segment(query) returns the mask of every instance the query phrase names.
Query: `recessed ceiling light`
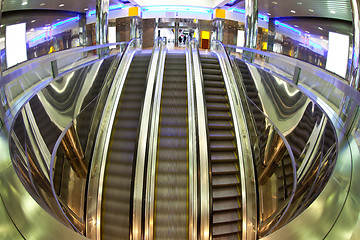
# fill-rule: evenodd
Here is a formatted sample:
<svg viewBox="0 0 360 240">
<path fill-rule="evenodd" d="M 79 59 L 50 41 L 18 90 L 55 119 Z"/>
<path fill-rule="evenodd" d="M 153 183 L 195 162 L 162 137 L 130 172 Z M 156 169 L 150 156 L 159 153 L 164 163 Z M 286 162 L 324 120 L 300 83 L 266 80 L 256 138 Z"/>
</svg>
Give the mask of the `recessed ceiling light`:
<svg viewBox="0 0 360 240">
<path fill-rule="evenodd" d="M 26 2 L 25 0 L 23 3 L 22 1 L 22 6 L 24 6 L 28 4 L 27 0 Z"/>
<path fill-rule="evenodd" d="M 302 2 L 297 2 L 298 5 L 302 5 Z"/>
<path fill-rule="evenodd" d="M 268 13 L 266 14 L 270 16 L 271 14 L 272 13 Z"/>
<path fill-rule="evenodd" d="M 296 13 L 296 11 L 294 10 L 289 11 L 292 13 Z"/>
<path fill-rule="evenodd" d="M 314 9 L 309 9 L 310 12 L 314 12 Z"/>
<path fill-rule="evenodd" d="M 320 36 L 320 39 L 323 39 L 323 36 Z"/>
<path fill-rule="evenodd" d="M 0 27 L 4 27 L 6 25 L 3 24 L 1 25 L 0 26 Z"/>
<path fill-rule="evenodd" d="M 337 12 L 334 10 L 330 10 L 330 13 L 335 14 Z"/>
<path fill-rule="evenodd" d="M 30 31 L 33 32 L 36 30 L 33 28 L 31 28 Z"/>
<path fill-rule="evenodd" d="M 275 1 L 271 2 L 276 5 L 278 3 Z"/>
<path fill-rule="evenodd" d="M 50 24 L 45 24 L 45 26 L 50 26 Z"/>
<path fill-rule="evenodd" d="M 88 8 L 84 8 L 84 11 L 88 11 Z"/>
<path fill-rule="evenodd" d="M 60 18 L 58 18 L 57 21 L 60 21 Z"/>
<path fill-rule="evenodd" d="M 305 31 L 305 33 L 311 33 L 309 31 Z"/>
<path fill-rule="evenodd" d="M 33 23 L 37 20 L 32 20 L 31 23 Z"/>
<path fill-rule="evenodd" d="M 319 30 L 323 30 L 323 28 L 319 27 L 318 28 Z"/>
<path fill-rule="evenodd" d="M 295 25 L 293 26 L 297 28 L 298 26 L 299 25 Z"/>
<path fill-rule="evenodd" d="M 63 7 L 65 5 L 62 3 L 58 5 L 60 6 L 58 7 Z"/>
<path fill-rule="evenodd" d="M 45 3 L 41 3 L 40 6 L 45 6 Z"/>
</svg>

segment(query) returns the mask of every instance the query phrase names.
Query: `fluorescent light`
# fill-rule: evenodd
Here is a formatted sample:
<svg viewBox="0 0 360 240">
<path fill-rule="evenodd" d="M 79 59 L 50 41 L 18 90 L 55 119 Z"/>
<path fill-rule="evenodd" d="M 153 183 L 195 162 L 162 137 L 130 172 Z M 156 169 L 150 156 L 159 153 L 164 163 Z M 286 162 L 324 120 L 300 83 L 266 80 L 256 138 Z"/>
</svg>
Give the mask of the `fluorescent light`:
<svg viewBox="0 0 360 240">
<path fill-rule="evenodd" d="M 271 2 L 276 5 L 277 5 L 277 2 L 275 1 Z"/>
<path fill-rule="evenodd" d="M 142 8 L 143 11 L 152 12 L 158 12 L 175 11 L 194 12 L 207 13 L 212 13 L 213 10 L 209 8 L 197 7 L 179 6 L 148 6 L 150 7 L 146 7 Z"/>
<path fill-rule="evenodd" d="M 323 28 L 319 27 L 318 28 L 319 30 L 323 30 Z"/>
<path fill-rule="evenodd" d="M 310 12 L 314 12 L 314 9 L 309 9 Z"/>
<path fill-rule="evenodd" d="M 237 12 L 240 13 L 245 14 L 245 9 L 237 8 L 229 8 L 228 10 L 233 12 Z M 268 22 L 269 22 L 269 18 L 267 16 L 260 14 L 258 14 L 258 17 L 262 20 Z M 268 13 L 267 13 L 268 15 L 270 14 Z"/>
<path fill-rule="evenodd" d="M 63 7 L 65 5 L 62 3 L 58 5 L 60 6 L 58 7 Z"/>
<path fill-rule="evenodd" d="M 40 6 L 45 6 L 45 3 L 41 3 Z"/>
<path fill-rule="evenodd" d="M 84 8 L 84 11 L 88 11 L 88 8 Z"/>
<path fill-rule="evenodd" d="M 294 10 L 289 11 L 292 13 L 296 13 L 296 11 Z"/>
<path fill-rule="evenodd" d="M 31 23 L 37 22 L 36 21 L 36 20 L 32 20 Z"/>
<path fill-rule="evenodd" d="M 299 31 L 299 30 L 292 27 L 277 20 L 275 20 L 275 25 L 283 27 L 295 32 L 299 35 L 301 35 L 301 31 Z"/>
<path fill-rule="evenodd" d="M 110 5 L 109 7 L 109 11 L 119 9 L 126 7 L 124 4 L 117 4 L 115 5 Z M 85 7 L 84 11 L 88 11 L 87 16 L 88 15 L 89 16 L 95 15 L 96 14 L 96 10 L 90 10 L 89 12 L 87 7 L 86 9 Z"/>
</svg>

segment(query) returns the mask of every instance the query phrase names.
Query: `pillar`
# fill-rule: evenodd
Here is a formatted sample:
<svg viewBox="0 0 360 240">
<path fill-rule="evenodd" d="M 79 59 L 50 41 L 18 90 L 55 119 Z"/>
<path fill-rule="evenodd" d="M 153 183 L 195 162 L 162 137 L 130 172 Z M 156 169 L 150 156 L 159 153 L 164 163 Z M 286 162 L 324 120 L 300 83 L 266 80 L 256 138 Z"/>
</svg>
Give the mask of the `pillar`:
<svg viewBox="0 0 360 240">
<path fill-rule="evenodd" d="M 86 37 L 86 14 L 80 14 L 79 25 L 79 45 L 82 46 L 87 46 Z"/>
<path fill-rule="evenodd" d="M 256 49 L 257 40 L 258 22 L 258 1 L 256 0 L 245 0 L 245 47 L 249 48 Z M 253 54 L 243 54 L 250 58 L 249 60 L 252 61 L 254 56 Z"/>
<path fill-rule="evenodd" d="M 273 52 L 274 45 L 275 39 L 275 33 L 276 35 L 275 26 L 275 18 L 269 18 L 268 36 L 268 40 L 267 51 Z"/>
<path fill-rule="evenodd" d="M 360 4 L 358 0 L 351 0 L 352 9 L 353 17 L 353 45 L 352 58 L 352 62 L 351 69 L 349 77 L 349 85 L 350 85 L 359 91 L 360 90 L 359 77 L 359 71 L 360 43 L 360 13 L 359 15 Z"/>
<path fill-rule="evenodd" d="M 175 47 L 178 47 L 179 45 L 179 20 L 180 19 L 176 18 L 175 23 L 175 42 L 174 40 L 175 44 Z"/>
<path fill-rule="evenodd" d="M 221 42 L 223 41 L 224 29 L 224 20 L 222 19 L 214 19 L 213 22 L 214 29 L 215 39 L 221 41 Z"/>
<path fill-rule="evenodd" d="M 131 17 L 130 20 L 130 39 L 137 38 L 141 38 L 142 36 L 142 29 L 141 24 L 142 26 L 142 20 L 138 17 Z"/>
<path fill-rule="evenodd" d="M 109 9 L 109 0 L 97 0 L 96 3 L 96 44 L 99 45 L 106 44 L 107 42 L 108 23 Z M 98 52 L 99 57 L 100 57 L 107 54 L 107 49 L 99 49 Z"/>
</svg>

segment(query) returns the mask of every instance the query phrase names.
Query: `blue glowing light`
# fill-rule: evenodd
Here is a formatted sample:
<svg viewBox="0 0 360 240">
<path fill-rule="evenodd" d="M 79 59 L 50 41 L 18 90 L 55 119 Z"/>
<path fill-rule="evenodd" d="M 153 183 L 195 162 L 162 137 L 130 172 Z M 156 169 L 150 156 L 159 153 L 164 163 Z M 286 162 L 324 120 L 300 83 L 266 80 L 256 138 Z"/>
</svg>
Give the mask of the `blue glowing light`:
<svg viewBox="0 0 360 240">
<path fill-rule="evenodd" d="M 109 7 L 109 11 L 120 9 L 124 8 L 125 6 L 126 5 L 119 3 L 121 4 L 111 5 Z M 96 14 L 96 10 L 91 10 L 86 13 L 88 14 L 86 15 L 91 16 Z"/>
<path fill-rule="evenodd" d="M 73 22 L 71 21 L 76 21 L 80 19 L 78 15 L 77 17 L 70 18 L 63 21 L 58 22 L 52 25 L 52 28 L 55 28 L 66 23 Z"/>
<path fill-rule="evenodd" d="M 231 0 L 231 1 L 227 3 L 230 5 L 235 4 L 233 3 L 237 0 Z"/>
<path fill-rule="evenodd" d="M 142 8 L 143 11 L 148 12 L 164 12 L 168 11 L 187 12 L 208 13 L 212 13 L 213 10 L 208 8 L 197 7 L 179 6 L 148 6 L 150 7 L 146 7 Z"/>
<path fill-rule="evenodd" d="M 245 9 L 237 8 L 229 8 L 229 11 L 236 12 L 240 13 L 245 14 Z M 267 16 L 260 14 L 258 14 L 258 17 L 262 20 L 268 22 L 269 22 L 269 18 Z"/>
<path fill-rule="evenodd" d="M 39 40 L 43 38 L 45 38 L 46 34 L 47 33 L 44 33 L 30 40 L 32 42 L 38 41 Z"/>
<path fill-rule="evenodd" d="M 282 27 L 290 30 L 293 31 L 299 35 L 301 35 L 301 31 L 299 31 L 299 30 L 292 27 L 277 20 L 275 20 L 275 25 L 280 26 Z"/>
<path fill-rule="evenodd" d="M 321 50 L 322 49 L 321 45 L 317 44 L 312 41 L 309 40 L 309 45 L 313 47 Z"/>
</svg>

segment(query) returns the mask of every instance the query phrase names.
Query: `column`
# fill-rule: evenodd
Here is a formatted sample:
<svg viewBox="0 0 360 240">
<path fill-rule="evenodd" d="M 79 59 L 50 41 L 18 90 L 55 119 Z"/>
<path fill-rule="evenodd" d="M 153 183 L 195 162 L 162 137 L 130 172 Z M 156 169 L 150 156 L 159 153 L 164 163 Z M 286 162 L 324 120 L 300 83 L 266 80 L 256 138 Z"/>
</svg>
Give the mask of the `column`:
<svg viewBox="0 0 360 240">
<path fill-rule="evenodd" d="M 175 44 L 175 47 L 178 47 L 179 45 L 179 20 L 180 19 L 176 18 L 175 23 L 175 42 L 174 40 Z"/>
<path fill-rule="evenodd" d="M 359 71 L 360 43 L 360 18 L 359 14 L 360 4 L 358 0 L 351 0 L 353 17 L 353 35 L 354 33 L 353 41 L 352 62 L 351 69 L 349 77 L 349 85 L 350 85 L 359 91 L 360 90 L 359 77 Z"/>
<path fill-rule="evenodd" d="M 83 13 L 78 17 L 80 17 L 79 22 L 79 45 L 82 46 L 87 46 L 86 33 L 86 15 L 87 14 Z"/>
<path fill-rule="evenodd" d="M 258 1 L 256 0 L 245 0 L 245 47 L 249 48 L 256 49 L 257 40 L 258 22 Z M 254 57 L 254 54 L 243 54 L 250 58 L 249 60 L 252 61 Z"/>
<path fill-rule="evenodd" d="M 269 18 L 268 36 L 268 40 L 267 51 L 273 52 L 273 48 L 275 40 L 275 33 L 276 35 L 275 28 L 275 18 Z"/>
<path fill-rule="evenodd" d="M 224 25 L 224 20 L 222 19 L 214 19 L 213 22 L 214 29 L 215 35 L 215 39 L 221 41 L 221 42 L 223 41 Z"/>
<path fill-rule="evenodd" d="M 108 21 L 109 9 L 109 0 L 97 0 L 96 3 L 96 44 L 99 45 L 106 44 L 107 42 Z M 99 57 L 101 57 L 107 54 L 107 49 L 99 49 L 98 52 Z"/>
<path fill-rule="evenodd" d="M 142 30 L 141 26 L 142 24 L 142 20 L 138 17 L 131 17 L 130 20 L 130 39 L 137 38 L 141 38 L 142 36 Z"/>
</svg>

